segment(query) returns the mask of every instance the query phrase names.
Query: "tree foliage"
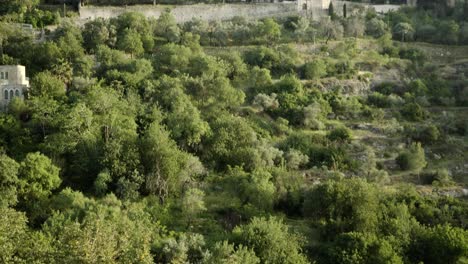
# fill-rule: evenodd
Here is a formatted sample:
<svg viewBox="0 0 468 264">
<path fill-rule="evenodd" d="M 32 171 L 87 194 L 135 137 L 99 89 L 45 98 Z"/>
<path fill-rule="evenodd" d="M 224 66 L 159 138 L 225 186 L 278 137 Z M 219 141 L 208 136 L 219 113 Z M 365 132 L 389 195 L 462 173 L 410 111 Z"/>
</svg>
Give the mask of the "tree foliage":
<svg viewBox="0 0 468 264">
<path fill-rule="evenodd" d="M 57 0 L 33 1 L 3 1 L 0 5 L 0 65 L 25 65 L 32 86 L 21 96 L 8 97 L 0 115 L 0 263 L 311 263 L 462 263 L 467 259 L 466 223 L 468 208 L 462 189 L 465 136 L 468 129 L 463 107 L 468 103 L 462 45 L 468 38 L 465 4 L 459 2 L 454 9 L 439 1 L 422 1 L 417 8 L 404 7 L 384 14 L 347 4 L 342 17 L 330 4 L 330 18 L 319 19 L 305 15 L 255 19 L 239 17 L 208 22 L 197 18 L 181 23 L 180 18 L 166 9 L 157 19 L 133 12 L 126 12 L 109 19 L 90 19 L 77 27 L 68 6 L 78 1 L 65 1 L 68 19 L 44 10 L 65 3 Z M 82 5 L 105 4 L 118 5 L 153 4 L 153 0 L 86 0 Z M 0 83 L 15 76 L 2 71 Z M 407 42 L 412 41 L 446 44 L 442 46 Z M 39 33 L 35 28 L 56 24 Z M 32 23 L 32 31 L 20 23 Z M 167 0 L 159 3 L 183 3 Z"/>
<path fill-rule="evenodd" d="M 274 218 L 254 218 L 249 224 L 238 227 L 233 231 L 234 235 L 234 240 L 241 244 L 252 248 L 262 262 L 275 263 L 308 263 L 307 258 L 302 254 L 301 245 L 301 238 L 291 233 L 290 232 L 287 227 L 281 220 Z"/>
</svg>

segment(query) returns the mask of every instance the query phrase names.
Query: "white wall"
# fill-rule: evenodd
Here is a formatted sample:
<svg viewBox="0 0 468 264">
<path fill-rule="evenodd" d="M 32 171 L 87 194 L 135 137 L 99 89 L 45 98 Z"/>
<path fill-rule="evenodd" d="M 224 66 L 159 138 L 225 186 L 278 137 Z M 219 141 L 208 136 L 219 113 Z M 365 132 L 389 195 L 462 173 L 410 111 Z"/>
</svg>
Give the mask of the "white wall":
<svg viewBox="0 0 468 264">
<path fill-rule="evenodd" d="M 335 8 L 335 12 L 341 15 L 342 13 L 342 9 L 344 4 L 346 4 L 348 8 L 356 7 L 360 6 L 366 8 L 373 8 L 379 13 L 387 13 L 390 11 L 398 10 L 401 6 L 399 5 L 387 5 L 385 4 L 381 5 L 377 5 L 366 3 L 361 3 L 346 1 L 336 1 L 332 0 L 333 4 Z"/>
<path fill-rule="evenodd" d="M 284 16 L 297 14 L 297 6 L 296 2 L 287 2 L 283 3 L 267 3 L 223 4 L 208 4 L 186 5 L 172 6 L 171 12 L 175 17 L 178 22 L 184 22 L 189 21 L 193 18 L 199 18 L 205 20 L 224 20 L 232 18 L 236 16 L 253 17 L 258 18 L 276 16 Z M 89 6 L 81 7 L 80 12 L 80 18 L 83 22 L 87 20 L 94 19 L 99 17 L 104 18 L 108 18 L 115 17 L 126 12 L 138 12 L 143 14 L 148 17 L 158 17 L 169 6 L 160 5 L 154 6 L 147 5 L 143 6 L 113 7 L 107 6 L 103 7 L 97 6 Z"/>
</svg>

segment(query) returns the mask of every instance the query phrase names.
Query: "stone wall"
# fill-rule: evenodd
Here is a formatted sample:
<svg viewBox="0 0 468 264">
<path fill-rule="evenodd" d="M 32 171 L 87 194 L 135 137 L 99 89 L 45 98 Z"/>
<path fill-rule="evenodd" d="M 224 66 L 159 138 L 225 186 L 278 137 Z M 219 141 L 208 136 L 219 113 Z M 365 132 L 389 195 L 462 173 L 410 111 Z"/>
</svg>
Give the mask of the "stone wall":
<svg viewBox="0 0 468 264">
<path fill-rule="evenodd" d="M 215 20 L 226 20 L 237 16 L 241 16 L 249 18 L 256 18 L 285 16 L 297 14 L 297 2 L 285 2 L 281 3 L 245 3 L 233 4 L 203 4 L 189 5 L 169 6 L 159 5 L 153 6 L 149 5 L 141 6 L 114 7 L 108 6 L 86 6 L 80 8 L 80 18 L 83 22 L 97 18 L 111 18 L 127 12 L 138 12 L 143 14 L 148 17 L 153 17 L 157 18 L 165 9 L 170 8 L 172 13 L 178 22 L 185 22 L 197 18 L 210 21 Z"/>
<path fill-rule="evenodd" d="M 335 12 L 339 15 L 342 15 L 343 9 L 343 5 L 346 4 L 348 10 L 348 14 L 352 14 L 353 9 L 357 10 L 356 11 L 360 8 L 368 9 L 369 8 L 373 8 L 379 13 L 389 13 L 387 12 L 398 10 L 401 6 L 401 5 L 379 4 L 360 3 L 347 1 L 336 1 L 332 0 L 334 7 Z"/>
<path fill-rule="evenodd" d="M 240 16 L 253 19 L 257 19 L 267 17 L 281 17 L 295 15 L 299 15 L 306 16 L 312 19 L 317 20 L 328 16 L 327 10 L 330 0 L 298 0 L 279 3 L 248 3 L 226 4 L 207 4 L 185 5 L 170 6 L 164 5 L 142 5 L 122 7 L 112 6 L 85 6 L 80 8 L 80 22 L 84 23 L 89 20 L 97 18 L 110 18 L 115 17 L 127 12 L 137 12 L 141 13 L 147 17 L 152 17 L 156 18 L 160 16 L 162 12 L 169 8 L 176 19 L 177 22 L 181 23 L 189 21 L 195 18 L 209 21 L 218 20 L 227 20 L 236 16 Z M 375 5 L 344 1 L 337 1 L 331 0 L 335 7 L 335 12 L 341 16 L 343 4 L 347 5 L 349 14 L 352 14 L 353 8 L 356 13 L 360 9 L 373 7 L 378 12 L 383 13 L 400 8 L 398 5 Z M 302 8 L 304 4 L 308 5 L 306 9 Z"/>
</svg>

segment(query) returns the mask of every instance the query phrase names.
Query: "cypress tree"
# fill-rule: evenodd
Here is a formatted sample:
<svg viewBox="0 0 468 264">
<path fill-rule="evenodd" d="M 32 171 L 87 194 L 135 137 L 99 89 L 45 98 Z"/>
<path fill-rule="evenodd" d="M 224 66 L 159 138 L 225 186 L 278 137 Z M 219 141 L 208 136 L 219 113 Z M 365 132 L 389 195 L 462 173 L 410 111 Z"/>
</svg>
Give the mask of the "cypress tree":
<svg viewBox="0 0 468 264">
<path fill-rule="evenodd" d="M 464 1 L 463 16 L 466 21 L 468 21 L 468 0 L 466 0 Z"/>
<path fill-rule="evenodd" d="M 333 19 L 335 15 L 333 3 L 331 2 L 330 1 L 328 12 L 329 16 Z"/>
</svg>

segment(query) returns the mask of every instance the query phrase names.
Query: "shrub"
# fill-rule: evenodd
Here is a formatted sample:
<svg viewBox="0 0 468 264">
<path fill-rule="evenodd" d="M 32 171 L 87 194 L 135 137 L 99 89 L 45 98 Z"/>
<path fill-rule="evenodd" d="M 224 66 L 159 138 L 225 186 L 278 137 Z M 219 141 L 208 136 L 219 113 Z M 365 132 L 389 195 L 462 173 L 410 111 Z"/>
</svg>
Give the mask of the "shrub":
<svg viewBox="0 0 468 264">
<path fill-rule="evenodd" d="M 253 249 L 256 255 L 260 258 L 262 263 L 295 263 L 297 264 L 308 263 L 307 258 L 302 253 L 301 247 L 302 245 L 302 238 L 290 232 L 287 225 L 286 225 L 280 220 L 272 217 L 267 219 L 263 218 L 253 218 L 249 224 L 236 227 L 233 231 L 234 240 L 239 243 Z"/>
<path fill-rule="evenodd" d="M 378 121 L 383 119 L 385 115 L 385 111 L 381 109 L 377 108 L 374 108 L 367 106 L 366 105 L 363 109 L 362 113 L 363 117 L 367 118 L 373 121 Z"/>
<path fill-rule="evenodd" d="M 328 133 L 327 138 L 332 141 L 341 141 L 345 142 L 346 141 L 350 141 L 352 135 L 351 130 L 345 127 L 339 127 L 334 129 Z"/>
<path fill-rule="evenodd" d="M 375 92 L 370 95 L 367 97 L 368 104 L 372 105 L 376 107 L 385 108 L 391 107 L 392 105 L 390 101 L 387 96 L 378 92 Z"/>
<path fill-rule="evenodd" d="M 455 183 L 454 182 L 448 170 L 446 169 L 441 169 L 437 170 L 429 171 L 425 171 L 420 175 L 422 183 L 423 184 L 430 184 L 434 186 L 435 187 L 447 187 L 451 186 Z"/>
<path fill-rule="evenodd" d="M 431 144 L 438 140 L 440 138 L 440 134 L 439 130 L 436 126 L 431 124 L 423 128 L 418 132 L 417 139 L 422 142 L 427 144 Z"/>
<path fill-rule="evenodd" d="M 311 62 L 306 63 L 303 68 L 303 72 L 304 78 L 314 80 L 318 79 L 327 75 L 327 67 L 324 61 L 318 59 Z"/>
<path fill-rule="evenodd" d="M 377 188 L 373 185 L 366 182 L 365 180 L 357 178 L 350 178 L 352 179 L 328 180 L 316 186 L 306 194 L 303 207 L 304 215 L 325 224 L 324 232 L 330 239 L 342 232 L 356 231 L 369 232 L 375 231 L 378 223 L 378 213 L 379 209 Z"/>
<path fill-rule="evenodd" d="M 439 225 L 429 228 L 422 228 L 416 232 L 414 239 L 409 248 L 409 255 L 412 263 L 431 263 L 435 264 L 456 263 L 462 263 L 458 261 L 465 257 L 468 250 L 468 232 L 461 228 L 453 227 L 448 224 Z"/>
<path fill-rule="evenodd" d="M 452 186 L 454 183 L 452 177 L 447 169 L 440 169 L 442 170 L 437 170 L 435 174 L 434 181 L 431 183 L 435 186 L 441 187 L 445 187 Z"/>
<path fill-rule="evenodd" d="M 260 46 L 256 48 L 248 51 L 244 54 L 244 59 L 247 64 L 254 66 L 258 66 L 262 68 L 272 69 L 273 67 L 274 66 L 278 64 L 280 60 L 279 55 L 275 50 L 262 46 Z"/>
<path fill-rule="evenodd" d="M 382 20 L 376 17 L 374 17 L 366 22 L 366 34 L 369 35 L 374 36 L 372 37 L 378 38 L 384 35 L 387 31 L 387 27 L 386 23 Z"/>
<path fill-rule="evenodd" d="M 383 83 L 376 85 L 374 88 L 375 91 L 385 95 L 389 95 L 396 92 L 396 84 L 395 84 L 391 82 L 383 82 Z"/>
<path fill-rule="evenodd" d="M 291 149 L 285 154 L 286 166 L 290 169 L 298 169 L 309 162 L 309 157 L 306 155 L 297 150 L 293 149 Z"/>
<path fill-rule="evenodd" d="M 409 83 L 408 88 L 408 92 L 416 96 L 423 96 L 427 94 L 428 93 L 428 89 L 426 85 L 422 80 L 418 79 Z"/>
<path fill-rule="evenodd" d="M 437 29 L 432 25 L 422 25 L 416 29 L 416 38 L 418 41 L 422 41 L 431 42 L 433 41 L 437 32 Z"/>
<path fill-rule="evenodd" d="M 411 48 L 407 49 L 401 49 L 399 52 L 399 54 L 400 58 L 409 60 L 416 64 L 421 65 L 426 61 L 426 56 L 423 51 L 414 48 Z"/>
<path fill-rule="evenodd" d="M 419 171 L 427 165 L 425 158 L 425 154 L 423 149 L 420 143 L 412 143 L 407 150 L 404 151 L 397 156 L 396 161 L 399 166 L 402 170 L 413 171 Z"/>
<path fill-rule="evenodd" d="M 415 103 L 409 103 L 405 105 L 404 105 L 400 112 L 407 120 L 416 122 L 424 120 L 427 116 L 428 115 L 427 111 L 422 108 L 419 104 Z"/>
</svg>

